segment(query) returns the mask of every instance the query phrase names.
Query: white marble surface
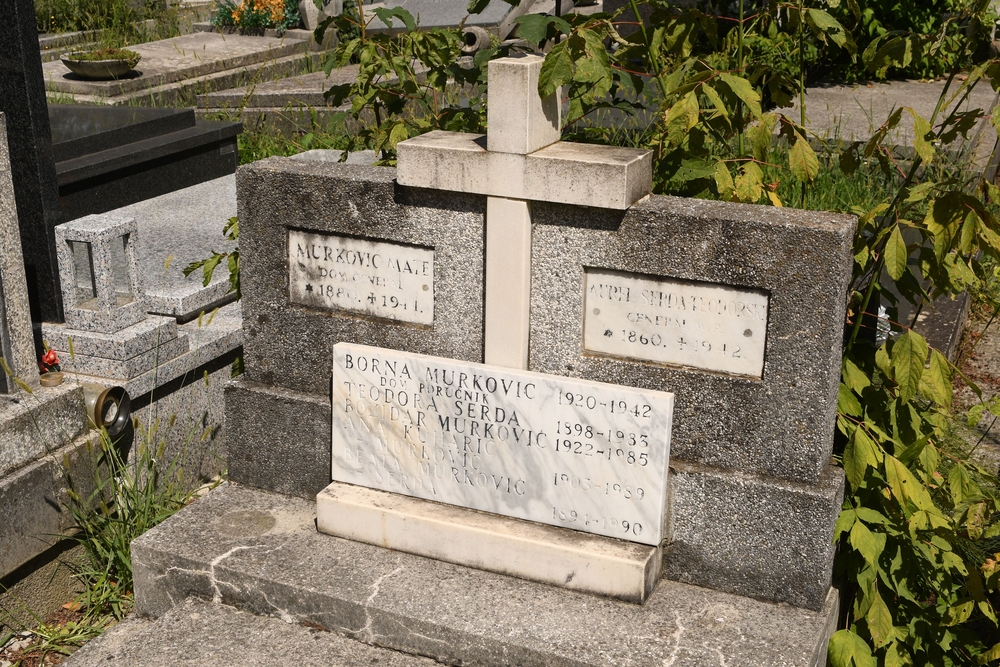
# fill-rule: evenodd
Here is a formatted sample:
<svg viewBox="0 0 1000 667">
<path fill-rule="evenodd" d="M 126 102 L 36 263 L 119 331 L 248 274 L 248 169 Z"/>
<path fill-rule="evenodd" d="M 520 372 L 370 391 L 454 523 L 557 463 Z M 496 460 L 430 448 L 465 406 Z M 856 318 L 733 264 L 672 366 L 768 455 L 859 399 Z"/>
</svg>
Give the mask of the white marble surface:
<svg viewBox="0 0 1000 667">
<path fill-rule="evenodd" d="M 488 364 L 526 370 L 528 364 L 530 314 L 531 248 L 531 205 L 529 201 L 494 197 L 487 197 L 485 276 L 484 361 Z"/>
<path fill-rule="evenodd" d="M 317 308 L 348 311 L 376 317 L 425 325 L 433 325 L 433 282 L 434 254 L 432 249 L 401 244 L 292 230 L 288 230 L 289 301 Z"/>
<path fill-rule="evenodd" d="M 673 394 L 560 377 L 339 342 L 334 347 L 333 380 L 333 480 L 656 546 L 663 535 Z"/>
<path fill-rule="evenodd" d="M 590 268 L 585 276 L 584 347 L 586 351 L 618 357 L 636 359 L 755 378 L 762 378 L 767 325 L 768 295 L 762 291 L 712 284 L 643 276 Z"/>
</svg>

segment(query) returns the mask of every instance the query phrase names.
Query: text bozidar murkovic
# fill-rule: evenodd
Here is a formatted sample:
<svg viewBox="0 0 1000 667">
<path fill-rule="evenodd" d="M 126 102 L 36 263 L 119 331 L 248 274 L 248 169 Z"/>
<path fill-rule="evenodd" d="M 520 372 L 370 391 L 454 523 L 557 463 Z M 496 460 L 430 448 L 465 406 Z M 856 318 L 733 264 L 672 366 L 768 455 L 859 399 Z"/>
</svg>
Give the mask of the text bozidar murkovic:
<svg viewBox="0 0 1000 667">
<path fill-rule="evenodd" d="M 342 343 L 334 347 L 333 398 L 333 479 L 412 496 L 649 544 L 657 544 L 661 536 L 672 408 L 671 394 L 583 381 Z"/>
</svg>

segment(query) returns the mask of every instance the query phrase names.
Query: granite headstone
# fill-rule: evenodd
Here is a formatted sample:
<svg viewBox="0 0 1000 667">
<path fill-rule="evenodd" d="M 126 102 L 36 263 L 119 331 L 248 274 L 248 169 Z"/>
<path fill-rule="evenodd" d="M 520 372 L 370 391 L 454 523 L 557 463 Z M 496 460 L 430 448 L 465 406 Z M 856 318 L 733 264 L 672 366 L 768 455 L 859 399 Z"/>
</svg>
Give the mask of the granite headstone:
<svg viewBox="0 0 1000 667">
<path fill-rule="evenodd" d="M 23 263 L 9 152 L 6 139 L 7 132 L 5 114 L 0 113 L 0 354 L 8 369 L 0 369 L 0 393 L 10 393 L 13 389 L 7 370 L 15 377 L 30 385 L 37 384 L 38 370 L 35 360 L 28 296 Z"/>
<path fill-rule="evenodd" d="M 58 186 L 52 150 L 45 90 L 40 56 L 34 3 L 30 0 L 12 0 L 0 29 L 0 111 L 6 113 L 11 165 L 25 266 L 35 320 L 62 321 L 62 305 L 54 238 L 54 227 L 61 221 Z"/>
</svg>

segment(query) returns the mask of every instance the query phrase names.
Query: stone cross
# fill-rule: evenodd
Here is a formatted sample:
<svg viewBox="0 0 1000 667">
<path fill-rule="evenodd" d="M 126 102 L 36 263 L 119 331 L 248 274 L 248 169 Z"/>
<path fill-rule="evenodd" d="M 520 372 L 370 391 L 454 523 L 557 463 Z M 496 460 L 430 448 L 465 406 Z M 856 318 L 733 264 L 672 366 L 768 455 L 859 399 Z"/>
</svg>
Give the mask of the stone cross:
<svg viewBox="0 0 1000 667">
<path fill-rule="evenodd" d="M 32 328 L 16 207 L 14 199 L 14 187 L 11 175 L 11 164 L 6 139 L 6 119 L 4 113 L 0 113 L 0 354 L 13 376 L 30 385 L 36 385 L 38 381 L 38 368 L 36 364 Z M 0 394 L 14 392 L 13 385 L 5 370 L 0 369 Z"/>
<path fill-rule="evenodd" d="M 543 58 L 534 54 L 493 60 L 489 64 L 488 135 L 436 131 L 398 143 L 397 181 L 402 185 L 487 195 L 486 229 L 484 362 L 490 364 L 527 370 L 528 354 L 531 275 L 532 201 L 542 201 L 623 210 L 651 192 L 651 151 L 559 141 L 561 134 L 561 108 L 559 92 L 542 100 L 537 89 Z"/>
</svg>

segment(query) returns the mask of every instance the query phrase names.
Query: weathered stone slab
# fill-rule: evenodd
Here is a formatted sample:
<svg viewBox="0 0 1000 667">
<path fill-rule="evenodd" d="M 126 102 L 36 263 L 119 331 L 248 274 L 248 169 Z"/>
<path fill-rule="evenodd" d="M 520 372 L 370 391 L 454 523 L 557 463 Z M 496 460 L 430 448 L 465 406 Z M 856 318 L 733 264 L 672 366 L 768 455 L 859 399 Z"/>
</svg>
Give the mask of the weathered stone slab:
<svg viewBox="0 0 1000 667">
<path fill-rule="evenodd" d="M 38 375 L 32 332 L 28 293 L 22 251 L 10 157 L 6 136 L 6 116 L 0 111 L 0 356 L 7 365 L 7 369 L 0 368 L 0 394 L 14 391 L 7 371 L 30 386 L 37 385 Z"/>
<path fill-rule="evenodd" d="M 839 468 L 827 466 L 818 484 L 810 485 L 672 461 L 668 497 L 666 550 L 673 555 L 665 560 L 666 576 L 760 599 L 789 602 L 812 608 L 822 605 L 835 549 L 831 536 L 840 509 L 843 478 Z M 240 484 L 312 500 L 331 481 L 331 405 L 329 397 L 293 391 L 252 382 L 242 376 L 226 386 L 226 416 L 229 478 Z"/>
<path fill-rule="evenodd" d="M 716 667 L 721 664 L 762 667 L 825 666 L 826 644 L 836 625 L 837 595 L 832 589 L 818 611 L 771 603 L 664 580 L 644 606 L 639 606 L 464 567 L 316 533 L 314 503 L 228 484 L 210 493 L 133 542 L 137 611 L 157 618 L 189 595 L 212 599 L 255 613 L 315 624 L 366 643 L 433 658 L 444 664 L 518 664 L 526 667 L 675 665 Z"/>
<path fill-rule="evenodd" d="M 98 96 L 109 98 L 236 68 L 252 65 L 307 51 L 307 42 L 301 40 L 221 34 L 216 32 L 197 32 L 186 35 L 128 47 L 142 57 L 137 67 L 137 74 L 110 81 L 88 81 L 78 78 L 59 60 L 45 63 L 42 68 L 47 91 Z"/>
<path fill-rule="evenodd" d="M 333 381 L 333 480 L 658 547 L 663 535 L 673 397 L 666 393 L 570 379 L 343 343 L 334 346 Z"/>
<path fill-rule="evenodd" d="M 585 270 L 585 300 L 583 318 L 583 343 L 585 352 L 719 372 L 759 379 L 763 373 L 768 296 L 764 291 L 733 288 L 724 285 L 664 279 L 651 279 L 638 275 L 597 269 Z"/>
<path fill-rule="evenodd" d="M 131 359 L 177 337 L 177 324 L 174 318 L 151 316 L 141 322 L 112 334 L 75 330 L 62 325 L 43 323 L 42 328 L 43 339 L 51 349 L 56 349 L 61 359 L 64 355 L 69 355 L 71 345 L 75 354 L 84 355 L 122 361 Z"/>
<path fill-rule="evenodd" d="M 847 289 L 851 268 L 851 245 L 856 222 L 852 216 L 657 196 L 650 196 L 623 213 L 541 203 L 533 204 L 531 323 L 529 365 L 531 370 L 674 392 L 676 399 L 671 446 L 672 458 L 731 470 L 814 483 L 820 479 L 832 449 Z M 588 272 L 616 271 L 628 281 L 691 282 L 760 297 L 752 308 L 756 324 L 743 329 L 737 340 L 749 329 L 751 341 L 764 337 L 762 373 L 751 365 L 742 376 L 730 357 L 719 369 L 698 369 L 701 352 L 674 350 L 682 355 L 665 359 L 644 352 L 639 335 L 662 331 L 663 342 L 672 330 L 668 309 L 654 308 L 639 301 L 619 305 L 618 318 L 643 317 L 644 326 L 611 329 L 614 346 L 592 348 L 584 338 L 585 322 L 595 316 L 585 287 Z M 766 299 L 766 328 L 757 316 Z M 628 340 L 634 329 L 639 346 Z"/>
<path fill-rule="evenodd" d="M 434 321 L 434 254 L 432 249 L 387 242 L 362 240 L 336 235 L 312 233 L 290 229 L 288 233 L 289 301 L 319 309 L 343 311 L 430 326 Z"/>
<path fill-rule="evenodd" d="M 322 533 L 480 569 L 640 604 L 645 601 L 659 580 L 663 558 L 661 548 L 586 534 L 572 530 L 525 521 L 338 482 L 334 482 L 317 495 L 317 528 Z"/>
<path fill-rule="evenodd" d="M 247 379 L 322 395 L 329 393 L 333 343 L 344 341 L 478 362 L 482 360 L 484 199 L 477 196 L 402 189 L 395 186 L 393 169 L 271 157 L 239 168 L 237 175 L 245 337 L 244 344 Z M 433 250 L 433 324 L 419 324 L 293 303 L 289 297 L 288 229 Z"/>
<path fill-rule="evenodd" d="M 651 151 L 626 148 L 561 142 L 547 146 L 527 155 L 487 151 L 487 135 L 436 130 L 398 143 L 397 177 L 400 185 L 511 198 L 625 210 L 651 190 Z"/>
<path fill-rule="evenodd" d="M 299 667 L 323 667 L 357 665 L 378 665 L 384 667 L 436 667 L 440 664 L 429 659 L 371 646 L 319 628 L 290 624 L 279 617 L 260 617 L 229 606 L 192 598 L 185 601 L 160 618 L 153 620 L 131 615 L 62 661 L 65 667 L 105 667 L 110 664 L 129 664 L 150 667 L 176 667 L 180 658 L 187 667 L 207 667 L 225 662 L 246 667 L 271 667 L 284 664 Z"/>
</svg>

